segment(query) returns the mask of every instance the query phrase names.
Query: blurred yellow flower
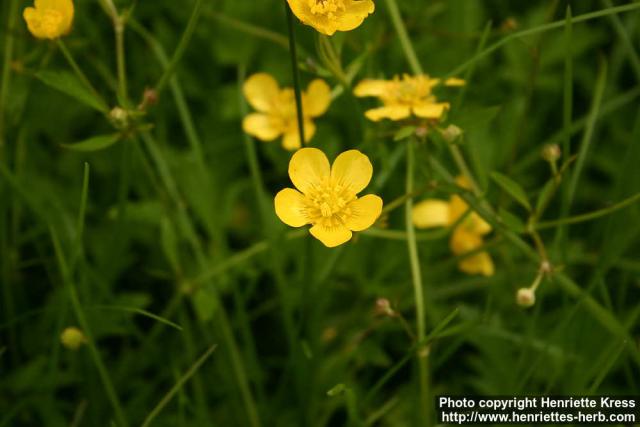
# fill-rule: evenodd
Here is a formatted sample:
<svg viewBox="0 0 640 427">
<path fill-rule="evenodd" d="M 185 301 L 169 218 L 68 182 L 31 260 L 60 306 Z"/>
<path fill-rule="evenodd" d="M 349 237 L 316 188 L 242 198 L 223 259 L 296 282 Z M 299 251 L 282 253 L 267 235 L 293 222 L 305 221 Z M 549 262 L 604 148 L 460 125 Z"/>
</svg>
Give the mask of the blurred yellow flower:
<svg viewBox="0 0 640 427">
<path fill-rule="evenodd" d="M 71 350 L 76 350 L 85 343 L 87 342 L 86 338 L 81 330 L 76 327 L 67 327 L 62 331 L 60 338 L 62 344 L 67 348 Z"/>
<path fill-rule="evenodd" d="M 372 226 L 381 214 L 383 202 L 381 198 L 371 194 L 358 198 L 357 194 L 366 188 L 372 177 L 373 169 L 368 157 L 357 150 L 349 150 L 342 153 L 336 158 L 331 167 L 327 158 L 321 150 L 314 148 L 303 148 L 294 153 L 289 164 L 289 176 L 297 190 L 290 188 L 283 189 L 275 197 L 275 211 L 279 218 L 286 224 L 293 227 L 300 227 L 311 223 L 310 233 L 328 247 L 335 247 L 350 240 L 354 231 L 362 231 Z"/>
<path fill-rule="evenodd" d="M 35 0 L 34 7 L 28 7 L 24 9 L 23 16 L 32 35 L 40 39 L 56 39 L 69 33 L 71 29 L 74 16 L 74 5 L 72 0 Z"/>
<path fill-rule="evenodd" d="M 469 206 L 459 195 L 454 195 L 447 201 L 432 199 L 425 200 L 415 205 L 412 212 L 413 223 L 418 228 L 425 228 L 441 226 L 449 226 L 458 223 L 452 234 L 450 241 L 450 249 L 456 255 L 462 255 L 476 250 L 483 245 L 483 236 L 489 233 L 492 229 L 476 212 L 467 213 Z M 489 277 L 494 274 L 494 265 L 490 255 L 483 251 L 466 257 L 459 261 L 458 268 L 468 274 L 481 274 Z M 458 177 L 456 181 L 457 185 L 468 190 L 469 185 L 465 177 Z M 460 221 L 463 215 L 467 216 Z"/>
<path fill-rule="evenodd" d="M 411 76 L 406 74 L 401 77 L 396 76 L 391 80 L 364 79 L 354 89 L 354 94 L 359 97 L 378 97 L 384 105 L 378 108 L 371 109 L 365 112 L 365 116 L 372 121 L 378 121 L 387 118 L 395 121 L 405 119 L 413 115 L 422 118 L 439 120 L 449 107 L 449 103 L 443 102 L 438 102 L 431 89 L 441 83 L 441 79 L 431 78 L 427 75 Z M 461 86 L 465 84 L 464 80 L 451 78 L 444 81 L 445 86 Z"/>
<path fill-rule="evenodd" d="M 301 147 L 297 119 L 295 95 L 293 88 L 281 88 L 273 77 L 265 73 L 258 73 L 248 77 L 243 86 L 243 92 L 250 105 L 259 112 L 247 115 L 243 121 L 243 128 L 245 132 L 263 141 L 272 141 L 283 135 L 282 146 L 288 150 L 295 150 Z M 331 101 L 330 89 L 326 82 L 320 79 L 311 81 L 306 91 L 302 93 L 304 120 L 305 143 L 309 141 L 315 133 L 315 124 L 311 119 L 320 116 L 326 112 Z"/>
<path fill-rule="evenodd" d="M 354 29 L 360 25 L 368 15 L 374 12 L 375 6 L 373 0 L 288 0 L 289 5 L 293 13 L 305 24 L 313 27 L 321 33 L 331 36 L 337 31 L 349 31 Z"/>
</svg>

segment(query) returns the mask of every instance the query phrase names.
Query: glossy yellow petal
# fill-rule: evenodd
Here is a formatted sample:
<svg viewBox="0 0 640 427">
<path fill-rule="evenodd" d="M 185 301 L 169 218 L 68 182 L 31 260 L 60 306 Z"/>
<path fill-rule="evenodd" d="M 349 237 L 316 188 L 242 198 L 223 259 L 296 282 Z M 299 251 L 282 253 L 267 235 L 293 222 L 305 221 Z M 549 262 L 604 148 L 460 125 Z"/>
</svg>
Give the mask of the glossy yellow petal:
<svg viewBox="0 0 640 427">
<path fill-rule="evenodd" d="M 483 245 L 483 239 L 479 234 L 473 233 L 468 231 L 462 227 L 456 227 L 449 242 L 451 251 L 456 255 L 461 255 L 477 249 Z"/>
<path fill-rule="evenodd" d="M 481 235 L 488 234 L 493 228 L 475 212 L 466 213 L 470 209 L 467 203 L 458 195 L 453 195 L 450 200 L 449 206 L 450 208 L 450 223 L 455 223 L 462 215 L 466 215 L 466 218 L 460 223 L 459 227 L 464 229 L 469 232 Z"/>
<path fill-rule="evenodd" d="M 314 79 L 309 85 L 306 92 L 303 95 L 304 115 L 310 117 L 316 117 L 325 113 L 329 107 L 331 100 L 331 90 L 328 84 L 324 80 L 318 79 Z"/>
<path fill-rule="evenodd" d="M 285 132 L 283 138 L 282 145 L 286 150 L 293 151 L 299 149 L 301 146 L 297 122 L 293 122 L 288 128 Z M 305 138 L 305 143 L 309 142 L 315 134 L 316 128 L 315 124 L 310 120 L 305 120 L 304 128 Z"/>
<path fill-rule="evenodd" d="M 336 27 L 338 31 L 349 31 L 354 29 L 361 25 L 365 18 L 370 14 L 374 12 L 375 8 L 374 2 L 371 0 L 343 0 L 345 4 L 345 12 L 336 15 Z"/>
<path fill-rule="evenodd" d="M 337 29 L 335 20 L 329 19 L 328 15 L 322 14 L 316 14 L 312 13 L 308 0 L 287 0 L 292 12 L 301 22 L 314 28 L 323 34 L 330 35 L 334 34 Z"/>
<path fill-rule="evenodd" d="M 355 200 L 348 205 L 351 212 L 349 216 L 346 219 L 345 226 L 353 231 L 362 231 L 372 226 L 376 221 L 380 215 L 382 210 L 383 202 L 381 198 L 375 195 L 369 194 Z"/>
<path fill-rule="evenodd" d="M 490 256 L 487 252 L 481 252 L 464 258 L 458 262 L 458 268 L 465 273 L 470 274 L 480 274 L 488 277 L 493 275 L 495 270 L 493 262 Z"/>
<path fill-rule="evenodd" d="M 35 8 L 29 7 L 24 10 L 23 15 L 29 30 L 35 37 L 43 39 L 55 39 L 67 34 L 71 29 L 74 13 L 74 6 L 72 0 L 35 0 Z"/>
<path fill-rule="evenodd" d="M 370 182 L 373 172 L 373 167 L 368 157 L 357 150 L 349 150 L 340 154 L 335 160 L 331 168 L 331 176 L 332 182 L 338 184 L 344 188 L 348 188 L 355 195 L 364 189 Z"/>
<path fill-rule="evenodd" d="M 353 232 L 344 226 L 328 227 L 318 224 L 316 224 L 309 230 L 312 235 L 323 243 L 326 247 L 336 247 L 350 240 Z"/>
<path fill-rule="evenodd" d="M 427 103 L 420 104 L 413 107 L 413 113 L 417 116 L 422 118 L 437 119 L 441 118 L 444 113 L 449 107 L 449 103 L 439 103 L 425 102 Z"/>
<path fill-rule="evenodd" d="M 286 188 L 277 193 L 274 199 L 276 215 L 286 224 L 293 227 L 300 227 L 309 223 L 308 219 L 305 215 L 305 210 L 306 208 L 304 196 L 299 192 L 290 188 Z"/>
<path fill-rule="evenodd" d="M 266 113 L 272 111 L 280 93 L 280 89 L 276 80 L 270 75 L 266 73 L 256 73 L 251 76 L 244 82 L 243 91 L 245 97 L 250 105 L 257 111 Z"/>
<path fill-rule="evenodd" d="M 406 105 L 389 105 L 387 106 L 371 109 L 365 112 L 365 116 L 369 119 L 376 122 L 386 118 L 396 121 L 409 117 L 411 113 L 410 107 Z"/>
<path fill-rule="evenodd" d="M 465 80 L 458 78 L 453 77 L 445 80 L 444 84 L 447 86 L 455 87 L 459 86 L 463 86 L 466 84 Z"/>
<path fill-rule="evenodd" d="M 291 180 L 297 189 L 305 194 L 310 190 L 320 185 L 328 179 L 330 175 L 330 167 L 329 162 L 326 156 L 321 150 L 314 148 L 302 148 L 294 153 L 290 161 L 288 172 Z"/>
<path fill-rule="evenodd" d="M 426 228 L 444 226 L 449 225 L 449 219 L 450 215 L 448 202 L 442 200 L 432 199 L 428 199 L 418 203 L 413 207 L 412 214 L 412 220 L 415 227 L 420 228 Z"/>
<path fill-rule="evenodd" d="M 275 139 L 283 133 L 283 122 L 277 117 L 260 113 L 253 113 L 246 116 L 243 121 L 242 125 L 245 132 L 263 141 L 271 141 Z"/>
<path fill-rule="evenodd" d="M 364 79 L 357 84 L 353 91 L 355 96 L 360 97 L 379 97 L 385 95 L 388 90 L 389 82 L 385 80 L 375 79 Z"/>
</svg>

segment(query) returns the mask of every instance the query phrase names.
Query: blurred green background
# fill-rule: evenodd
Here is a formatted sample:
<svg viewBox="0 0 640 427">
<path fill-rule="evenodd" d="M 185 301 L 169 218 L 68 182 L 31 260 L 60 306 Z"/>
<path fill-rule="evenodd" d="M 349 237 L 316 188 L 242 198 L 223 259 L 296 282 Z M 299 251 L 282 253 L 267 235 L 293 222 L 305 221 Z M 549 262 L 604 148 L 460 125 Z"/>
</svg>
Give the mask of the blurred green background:
<svg viewBox="0 0 640 427">
<path fill-rule="evenodd" d="M 372 233 L 362 233 L 345 246 L 329 250 L 303 232 L 293 232 L 277 220 L 272 208 L 272 195 L 290 184 L 286 169 L 290 155 L 277 143 L 254 142 L 241 133 L 241 120 L 247 109 L 239 89 L 244 76 L 261 71 L 272 73 L 282 85 L 293 85 L 284 1 L 203 0 L 190 40 L 158 102 L 121 130 L 122 139 L 104 150 L 82 152 L 62 146 L 115 132 L 113 119 L 53 87 L 51 72 L 72 72 L 57 43 L 34 40 L 20 16 L 27 1 L 3 0 L 0 6 L 2 74 L 0 98 L 0 301 L 0 426 L 138 426 L 151 417 L 155 426 L 425 426 L 436 422 L 431 405 L 425 419 L 418 393 L 414 340 L 404 328 L 414 329 L 415 309 L 402 206 L 389 213 Z M 542 220 L 603 210 L 640 192 L 640 114 L 639 3 L 605 1 L 401 0 L 398 6 L 422 66 L 431 76 L 469 77 L 465 91 L 445 89 L 438 96 L 453 103 L 448 120 L 465 130 L 461 148 L 490 204 L 510 219 L 486 240 L 497 269 L 493 277 L 468 276 L 458 271 L 445 234 L 417 233 L 429 332 L 429 406 L 437 394 L 639 394 L 640 224 L 637 203 L 585 222 L 539 231 L 553 265 L 559 270 L 541 283 L 534 308 L 516 306 L 515 291 L 532 283 L 540 264 L 509 236 L 518 235 L 529 249 L 535 245 L 523 227 L 528 213 L 489 177 L 496 170 L 522 185 L 533 205 L 552 175 L 540 153 L 545 144 L 558 143 L 566 160 L 577 154 Z M 191 20 L 195 1 L 116 1 L 119 13 L 131 12 L 123 33 L 128 99 L 118 96 L 116 45 L 112 20 L 97 1 L 77 1 L 74 28 L 64 43 L 109 107 L 136 108 L 146 88 L 155 88 Z M 375 175 L 368 191 L 381 195 L 387 204 L 405 194 L 405 140 L 394 141 L 398 123 L 366 123 L 360 112 L 376 103 L 340 94 L 317 124 L 318 130 L 311 143 L 332 157 L 354 147 L 370 156 Z M 377 0 L 375 12 L 358 29 L 331 38 L 345 68 L 356 72 L 354 80 L 412 72 L 388 14 L 388 1 Z M 431 185 L 423 197 L 447 198 L 451 188 L 429 165 L 431 155 L 455 175 L 455 166 L 441 139 L 419 145 L 415 186 Z M 295 22 L 303 86 L 319 75 L 341 90 L 316 51 L 316 31 Z M 68 326 L 82 327 L 90 342 L 74 352 L 60 345 L 60 333 Z M 377 299 L 386 297 L 401 318 L 375 315 Z M 564 21 L 569 3 L 573 15 L 593 18 L 567 25 Z M 251 161 L 257 160 L 264 188 L 252 178 Z M 572 203 L 566 188 L 579 167 Z M 629 5 L 617 15 L 609 8 Z"/>
</svg>

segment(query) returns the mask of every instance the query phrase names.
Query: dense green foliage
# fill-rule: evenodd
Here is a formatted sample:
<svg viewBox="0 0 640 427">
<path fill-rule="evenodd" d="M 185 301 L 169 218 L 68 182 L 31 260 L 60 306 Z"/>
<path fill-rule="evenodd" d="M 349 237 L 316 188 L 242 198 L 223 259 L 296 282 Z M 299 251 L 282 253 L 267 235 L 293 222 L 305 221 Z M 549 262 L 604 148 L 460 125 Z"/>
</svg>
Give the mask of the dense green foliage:
<svg viewBox="0 0 640 427">
<path fill-rule="evenodd" d="M 273 194 L 290 184 L 286 169 L 291 155 L 277 143 L 256 142 L 242 133 L 241 120 L 248 110 L 239 88 L 246 75 L 261 71 L 272 73 L 283 85 L 293 85 L 285 5 L 282 0 L 116 1 L 118 13 L 132 12 L 125 21 L 121 63 L 107 1 L 77 1 L 73 31 L 59 43 L 33 39 L 20 16 L 25 1 L 3 0 L 0 6 L 2 70 L 0 100 L 0 426 L 138 426 L 149 418 L 154 426 L 421 426 L 434 424 L 433 396 L 440 394 L 639 394 L 640 207 L 635 196 L 640 192 L 640 44 L 640 3 L 607 1 L 405 0 L 397 2 L 411 45 L 401 44 L 388 9 L 396 0 L 376 1 L 376 11 L 357 29 L 322 41 L 312 28 L 295 23 L 302 86 L 320 75 L 337 93 L 327 114 L 315 120 L 319 130 L 311 142 L 332 157 L 354 147 L 370 156 L 375 174 L 367 192 L 377 192 L 391 208 L 376 226 L 339 248 L 328 249 L 305 232 L 286 228 L 273 213 Z M 442 88 L 437 95 L 452 104 L 447 120 L 465 131 L 457 143 L 481 191 L 462 194 L 494 227 L 485 244 L 496 265 L 493 277 L 469 276 L 459 271 L 449 250 L 447 230 L 415 231 L 423 291 L 427 339 L 416 345 L 416 307 L 405 221 L 407 143 L 415 157 L 416 200 L 460 192 L 451 182 L 461 163 L 437 130 L 421 140 L 395 122 L 369 123 L 361 113 L 376 101 L 353 98 L 334 71 L 342 69 L 352 85 L 364 78 L 415 72 L 406 55 L 413 49 L 427 74 L 467 78 L 464 89 Z M 546 256 L 552 267 L 542 278 L 531 309 L 516 305 L 516 290 L 533 284 Z M 68 325 L 81 328 L 89 341 L 76 351 L 61 346 L 60 335 Z M 560 145 L 557 176 L 540 154 L 547 143 Z M 84 86 L 62 51 L 66 47 L 99 95 Z M 147 89 L 159 87 L 158 100 L 132 116 Z M 421 397 L 419 359 L 428 367 L 426 404 Z M 390 300 L 392 315 L 380 314 L 379 298 Z M 341 59 L 327 64 L 327 45 Z M 573 19 L 565 19 L 569 2 Z"/>
</svg>

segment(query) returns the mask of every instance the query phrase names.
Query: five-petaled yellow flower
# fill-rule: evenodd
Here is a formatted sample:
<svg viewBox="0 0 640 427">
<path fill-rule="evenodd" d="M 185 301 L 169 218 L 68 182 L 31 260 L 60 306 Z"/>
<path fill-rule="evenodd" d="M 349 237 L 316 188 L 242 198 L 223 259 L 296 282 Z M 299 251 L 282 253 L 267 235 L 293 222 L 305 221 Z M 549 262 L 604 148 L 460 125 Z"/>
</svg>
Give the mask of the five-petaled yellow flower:
<svg viewBox="0 0 640 427">
<path fill-rule="evenodd" d="M 396 121 L 408 118 L 412 115 L 422 118 L 439 120 L 449 107 L 449 103 L 443 102 L 438 102 L 432 91 L 433 88 L 441 83 L 441 79 L 430 77 L 426 75 L 410 76 L 405 74 L 401 78 L 397 75 L 391 80 L 366 79 L 360 82 L 354 89 L 354 94 L 359 97 L 376 97 L 381 100 L 384 106 L 366 111 L 365 116 L 374 122 L 386 118 Z M 460 86 L 465 84 L 464 80 L 453 78 L 444 81 L 445 86 Z"/>
<path fill-rule="evenodd" d="M 311 26 L 321 33 L 331 36 L 337 31 L 349 31 L 358 27 L 368 15 L 374 12 L 375 6 L 373 0 L 288 0 L 289 5 L 293 13 L 305 24 Z"/>
<path fill-rule="evenodd" d="M 297 190 L 290 188 L 283 189 L 275 197 L 275 211 L 279 218 L 289 226 L 298 227 L 311 224 L 310 233 L 328 247 L 335 247 L 350 240 L 354 231 L 362 231 L 372 226 L 381 214 L 383 202 L 381 198 L 371 194 L 358 198 L 356 195 L 367 187 L 372 177 L 373 169 L 368 157 L 357 150 L 349 150 L 340 154 L 330 167 L 328 159 L 322 151 L 314 148 L 303 148 L 294 153 L 289 163 L 289 176 Z"/>
<path fill-rule="evenodd" d="M 468 213 L 469 207 L 465 201 L 458 195 L 453 195 L 448 202 L 436 199 L 427 199 L 415 205 L 412 213 L 413 223 L 418 228 L 425 228 L 441 226 L 448 226 L 458 223 L 450 238 L 450 249 L 456 255 L 462 255 L 476 250 L 483 245 L 483 236 L 491 232 L 491 226 L 474 212 Z M 468 274 L 481 274 L 489 277 L 494 274 L 494 265 L 489 253 L 482 251 L 463 258 L 458 263 L 458 269 Z M 467 180 L 463 177 L 457 177 L 456 182 L 460 187 L 468 189 L 469 185 Z"/>
<path fill-rule="evenodd" d="M 34 7 L 28 7 L 24 9 L 23 16 L 32 35 L 40 39 L 56 39 L 69 33 L 71 29 L 74 16 L 74 6 L 72 0 L 34 0 Z"/>
<path fill-rule="evenodd" d="M 248 102 L 258 112 L 247 115 L 243 121 L 243 128 L 245 132 L 263 141 L 272 141 L 283 135 L 282 146 L 288 150 L 295 150 L 301 147 L 301 143 L 298 128 L 295 95 L 293 88 L 281 88 L 273 77 L 265 73 L 258 73 L 249 77 L 244 84 L 243 91 Z M 331 101 L 330 87 L 321 78 L 311 81 L 306 91 L 302 92 L 302 100 L 304 119 L 304 138 L 307 143 L 313 136 L 315 132 L 315 125 L 311 119 L 320 116 L 326 112 Z"/>
</svg>

